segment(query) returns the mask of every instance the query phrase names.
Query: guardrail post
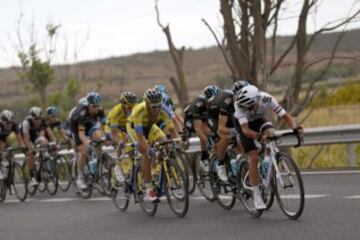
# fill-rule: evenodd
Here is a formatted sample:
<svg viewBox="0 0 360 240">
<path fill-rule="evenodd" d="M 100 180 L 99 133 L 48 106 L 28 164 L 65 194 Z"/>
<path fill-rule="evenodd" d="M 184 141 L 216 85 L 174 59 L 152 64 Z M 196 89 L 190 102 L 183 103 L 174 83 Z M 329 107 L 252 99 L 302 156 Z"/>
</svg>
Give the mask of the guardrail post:
<svg viewBox="0 0 360 240">
<path fill-rule="evenodd" d="M 353 144 L 349 144 L 347 145 L 348 151 L 348 155 L 349 159 L 348 160 L 349 167 L 355 167 L 357 166 L 356 157 L 356 145 L 352 143 Z"/>
</svg>

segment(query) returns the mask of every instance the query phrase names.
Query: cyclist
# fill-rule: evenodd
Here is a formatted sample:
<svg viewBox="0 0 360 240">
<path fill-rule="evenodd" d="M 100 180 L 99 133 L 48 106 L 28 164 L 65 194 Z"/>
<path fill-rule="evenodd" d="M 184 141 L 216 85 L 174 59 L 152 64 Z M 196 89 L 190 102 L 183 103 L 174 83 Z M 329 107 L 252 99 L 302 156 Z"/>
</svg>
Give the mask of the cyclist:
<svg viewBox="0 0 360 240">
<path fill-rule="evenodd" d="M 124 149 L 126 143 L 129 139 L 126 130 L 126 122 L 128 117 L 131 113 L 133 108 L 137 103 L 138 99 L 135 93 L 131 92 L 123 92 L 120 96 L 120 103 L 113 108 L 111 110 L 108 115 L 107 121 L 107 125 L 110 129 L 111 133 L 111 139 L 113 143 L 117 146 L 117 153 L 120 157 Z M 118 164 L 114 168 L 116 177 L 119 182 L 123 182 L 124 178 L 120 170 Z"/>
<path fill-rule="evenodd" d="M 166 111 L 173 122 L 177 132 L 181 132 L 183 128 L 182 123 L 184 122 L 183 121 L 182 117 L 175 112 L 175 107 L 172 100 L 169 95 L 168 92 L 167 88 L 163 85 L 155 85 L 154 89 L 155 91 L 159 91 L 162 95 L 163 100 L 162 101 L 162 109 Z"/>
<path fill-rule="evenodd" d="M 202 94 L 197 96 L 185 109 L 184 112 L 185 117 L 184 120 L 184 129 L 185 135 L 190 136 L 193 132 L 200 140 L 200 150 L 201 148 L 200 163 L 201 167 L 204 172 L 209 172 L 209 164 L 208 160 L 209 158 L 209 154 L 207 150 L 207 145 L 209 136 L 211 131 L 206 121 L 208 113 L 208 99 L 215 95 L 217 95 L 220 91 L 219 87 L 212 85 L 205 87 Z"/>
<path fill-rule="evenodd" d="M 209 101 L 209 107 L 208 116 L 207 120 L 210 127 L 213 135 L 216 139 L 216 153 L 218 158 L 217 173 L 220 180 L 226 182 L 228 181 L 228 178 L 224 162 L 226 150 L 232 140 L 236 145 L 235 149 L 237 154 L 242 154 L 243 150 L 241 145 L 236 137 L 236 131 L 234 125 L 234 94 L 245 86 L 250 84 L 246 81 L 238 81 L 233 84 L 232 90 L 225 90 L 221 91 L 218 95 L 212 97 Z"/>
<path fill-rule="evenodd" d="M 293 117 L 286 112 L 284 108 L 280 106 L 276 99 L 268 93 L 259 91 L 258 88 L 252 85 L 248 85 L 241 89 L 236 96 L 235 105 L 236 128 L 240 136 L 241 142 L 244 148 L 244 152 L 248 154 L 249 162 L 249 172 L 250 182 L 253 191 L 254 205 L 256 209 L 265 209 L 266 207 L 263 201 L 259 187 L 259 183 L 260 179 L 258 173 L 258 168 L 259 157 L 258 150 L 255 144 L 254 139 L 262 142 L 266 142 L 267 138 L 272 135 L 273 131 L 272 123 L 266 120 L 265 114 L 272 111 L 280 118 L 285 121 L 289 128 L 293 129 L 297 132 L 302 133 L 302 128 L 298 127 Z"/>
<path fill-rule="evenodd" d="M 101 141 L 104 137 L 105 114 L 101 106 L 102 101 L 100 95 L 95 92 L 91 92 L 86 96 L 87 104 L 80 104 L 70 113 L 68 118 L 72 136 L 75 142 L 76 148 L 80 155 L 77 163 L 78 177 L 76 181 L 77 186 L 81 189 L 86 189 L 86 185 L 84 181 L 84 169 L 88 156 L 89 147 L 89 143 L 88 138 L 97 141 Z"/>
<path fill-rule="evenodd" d="M 143 167 L 143 174 L 146 191 L 146 195 L 144 200 L 153 202 L 158 200 L 151 181 L 151 164 L 150 159 L 153 155 L 148 144 L 153 143 L 166 139 L 167 133 L 173 139 L 178 137 L 177 133 L 173 124 L 167 113 L 161 109 L 162 99 L 162 94 L 152 89 L 147 89 L 144 94 L 144 101 L 141 103 L 135 106 L 131 114 L 128 119 L 127 126 L 127 132 L 132 141 L 136 144 L 139 151 L 144 158 Z M 164 129 L 164 132 L 160 129 Z"/>
<path fill-rule="evenodd" d="M 8 110 L 3 110 L 0 114 L 0 151 L 4 149 L 8 146 L 7 138 L 11 133 L 15 133 L 17 144 L 18 146 L 23 148 L 25 146 L 24 145 L 22 141 L 21 136 L 19 132 L 18 125 L 15 121 L 15 116 L 13 112 Z M 2 173 L 2 171 L 0 171 L 0 179 L 2 179 L 5 177 Z"/>
<path fill-rule="evenodd" d="M 29 116 L 26 117 L 20 126 L 20 130 L 23 141 L 27 149 L 27 153 L 28 157 L 27 159 L 27 163 L 29 170 L 31 179 L 29 183 L 32 187 L 38 184 L 37 180 L 35 179 L 36 171 L 34 168 L 34 148 L 37 144 L 44 145 L 48 143 L 48 141 L 45 136 L 45 132 L 49 137 L 50 141 L 55 141 L 55 138 L 51 130 L 47 125 L 44 117 L 41 108 L 37 107 L 32 107 L 29 111 Z"/>
<path fill-rule="evenodd" d="M 59 113 L 58 109 L 54 106 L 51 106 L 46 109 L 46 115 L 45 117 L 46 123 L 52 131 L 56 128 L 58 129 L 65 141 L 69 141 L 70 139 L 65 130 L 65 126 L 63 125 L 59 119 Z M 48 135 L 46 133 L 45 135 L 48 140 L 50 140 Z"/>
</svg>

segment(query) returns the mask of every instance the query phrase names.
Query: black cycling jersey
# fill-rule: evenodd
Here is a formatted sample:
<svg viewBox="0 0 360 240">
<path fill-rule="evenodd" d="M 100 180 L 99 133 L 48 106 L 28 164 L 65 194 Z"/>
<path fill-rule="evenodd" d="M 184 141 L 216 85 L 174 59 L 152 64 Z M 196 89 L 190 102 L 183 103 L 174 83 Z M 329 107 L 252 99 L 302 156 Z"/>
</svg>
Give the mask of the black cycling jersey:
<svg viewBox="0 0 360 240">
<path fill-rule="evenodd" d="M 204 121 L 206 121 L 205 120 L 207 116 L 207 110 L 205 98 L 203 95 L 199 95 L 185 108 L 184 112 L 185 116 L 190 117 L 192 117 L 194 120 L 197 119 Z"/>
<path fill-rule="evenodd" d="M 13 132 L 17 134 L 18 132 L 19 134 L 18 125 L 19 124 L 13 123 L 12 123 L 10 127 L 9 126 L 7 130 L 5 127 L 5 124 L 1 122 L 0 123 L 0 141 L 6 142 L 7 137 Z"/>
<path fill-rule="evenodd" d="M 234 116 L 233 116 L 235 111 L 234 107 L 233 92 L 228 90 L 223 90 L 220 94 L 209 100 L 207 122 L 212 131 L 217 131 L 219 115 L 227 116 L 228 120 L 225 127 L 232 128 L 234 127 Z"/>
<path fill-rule="evenodd" d="M 41 119 L 41 123 L 38 128 L 35 125 L 34 120 L 31 116 L 27 116 L 21 124 L 19 128 L 20 132 L 23 138 L 25 132 L 29 131 L 28 132 L 30 136 L 30 141 L 34 143 L 39 136 L 41 131 L 45 130 L 48 127 L 44 118 Z"/>
</svg>

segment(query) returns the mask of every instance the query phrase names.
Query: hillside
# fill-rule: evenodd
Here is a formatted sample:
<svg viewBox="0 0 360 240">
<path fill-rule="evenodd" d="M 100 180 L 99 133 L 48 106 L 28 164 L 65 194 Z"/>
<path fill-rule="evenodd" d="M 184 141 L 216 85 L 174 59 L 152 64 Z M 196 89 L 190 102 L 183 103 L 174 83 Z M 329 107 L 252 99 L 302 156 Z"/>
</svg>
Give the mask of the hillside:
<svg viewBox="0 0 360 240">
<path fill-rule="evenodd" d="M 148 53 L 140 53 L 127 56 L 110 58 L 64 66 L 56 66 L 56 78 L 49 87 L 48 96 L 57 91 L 62 91 L 66 88 L 67 76 L 77 79 L 81 84 L 81 95 L 91 90 L 96 89 L 109 99 L 113 99 L 117 97 L 120 91 L 127 90 L 131 90 L 136 92 L 141 95 L 143 90 L 158 83 L 163 83 L 170 87 L 170 91 L 173 91 L 168 81 L 169 77 L 175 75 L 173 64 L 168 51 L 156 51 Z M 187 49 L 185 53 L 185 69 L 191 96 L 201 89 L 205 85 L 225 80 L 229 73 L 222 56 L 219 50 L 215 47 L 198 49 Z M 0 69 L 0 83 L 3 87 L 0 90 L 0 101 L 2 106 L 12 105 L 19 102 L 25 102 L 29 100 L 33 94 L 29 84 L 21 80 L 16 73 L 16 68 L 9 68 L 5 69 Z M 336 37 L 339 33 L 323 34 L 315 41 L 311 51 L 312 56 L 323 54 L 329 52 L 335 41 Z M 353 30 L 346 34 L 340 47 L 340 51 L 352 52 L 356 52 L 360 51 L 360 45 L 356 43 L 360 42 L 360 30 Z M 285 36 L 278 38 L 278 55 L 290 44 L 290 37 Z"/>
</svg>

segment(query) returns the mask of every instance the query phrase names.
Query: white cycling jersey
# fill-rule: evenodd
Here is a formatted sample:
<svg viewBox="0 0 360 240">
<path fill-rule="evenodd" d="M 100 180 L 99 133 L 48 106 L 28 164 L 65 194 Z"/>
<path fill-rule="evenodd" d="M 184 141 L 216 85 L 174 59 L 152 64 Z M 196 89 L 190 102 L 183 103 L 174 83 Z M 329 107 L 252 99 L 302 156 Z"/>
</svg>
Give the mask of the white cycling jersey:
<svg viewBox="0 0 360 240">
<path fill-rule="evenodd" d="M 236 101 L 234 104 L 235 112 L 234 116 L 239 120 L 240 125 L 249 122 L 251 122 L 257 119 L 265 117 L 266 113 L 270 112 L 268 111 L 272 111 L 279 117 L 283 117 L 286 113 L 285 109 L 279 105 L 278 101 L 272 96 L 269 94 L 265 92 L 260 92 L 259 95 L 259 106 L 254 110 L 250 110 L 246 108 L 237 106 Z"/>
</svg>

